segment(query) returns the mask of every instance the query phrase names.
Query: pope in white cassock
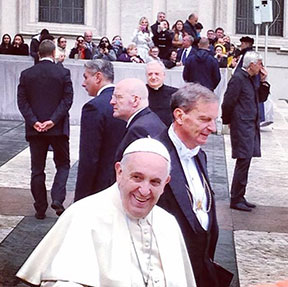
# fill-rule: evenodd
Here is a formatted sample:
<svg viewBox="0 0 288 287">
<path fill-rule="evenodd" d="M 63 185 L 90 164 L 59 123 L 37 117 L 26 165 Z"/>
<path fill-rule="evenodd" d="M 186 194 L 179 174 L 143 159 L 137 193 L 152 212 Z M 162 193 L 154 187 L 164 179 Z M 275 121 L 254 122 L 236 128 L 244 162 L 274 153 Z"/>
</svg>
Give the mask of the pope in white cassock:
<svg viewBox="0 0 288 287">
<path fill-rule="evenodd" d="M 129 145 L 123 155 L 122 161 L 115 164 L 116 176 L 116 183 L 102 192 L 87 197 L 73 204 L 63 213 L 54 226 L 40 243 L 18 272 L 16 276 L 31 284 L 49 287 L 77 287 L 81 286 L 106 287 L 153 286 L 166 287 L 191 287 L 196 286 L 193 273 L 180 229 L 174 217 L 159 207 L 155 205 L 163 191 L 166 184 L 170 179 L 170 157 L 168 151 L 159 141 L 149 138 L 137 140 Z"/>
</svg>

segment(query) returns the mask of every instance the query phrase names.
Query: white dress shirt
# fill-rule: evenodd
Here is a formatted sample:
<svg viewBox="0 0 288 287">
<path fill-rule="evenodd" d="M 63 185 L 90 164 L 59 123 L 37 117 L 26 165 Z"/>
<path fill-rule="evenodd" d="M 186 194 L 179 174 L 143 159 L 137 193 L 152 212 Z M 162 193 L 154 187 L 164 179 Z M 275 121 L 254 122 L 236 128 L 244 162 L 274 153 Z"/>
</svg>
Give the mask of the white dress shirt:
<svg viewBox="0 0 288 287">
<path fill-rule="evenodd" d="M 183 168 L 186 179 L 188 183 L 188 187 L 186 187 L 187 192 L 189 192 L 192 206 L 195 214 L 199 222 L 204 230 L 208 230 L 209 221 L 209 217 L 207 211 L 207 198 L 204 186 L 203 185 L 196 166 L 194 156 L 198 154 L 200 147 L 198 146 L 193 149 L 188 149 L 175 133 L 172 124 L 168 130 L 168 134 L 176 149 L 180 159 L 181 164 Z"/>
</svg>

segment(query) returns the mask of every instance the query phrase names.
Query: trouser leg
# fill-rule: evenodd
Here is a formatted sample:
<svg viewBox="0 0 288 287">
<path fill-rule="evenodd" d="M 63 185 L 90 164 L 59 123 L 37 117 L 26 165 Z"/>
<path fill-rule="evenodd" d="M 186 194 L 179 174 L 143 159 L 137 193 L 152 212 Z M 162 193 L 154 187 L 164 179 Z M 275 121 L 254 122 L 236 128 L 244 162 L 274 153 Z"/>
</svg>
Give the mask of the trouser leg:
<svg viewBox="0 0 288 287">
<path fill-rule="evenodd" d="M 46 177 L 44 172 L 45 168 L 47 153 L 49 144 L 44 137 L 35 136 L 30 138 L 29 141 L 30 150 L 31 158 L 31 190 L 34 200 L 34 207 L 38 213 L 44 214 L 48 206 L 47 199 L 47 194 L 45 182 Z"/>
<path fill-rule="evenodd" d="M 244 197 L 248 180 L 248 173 L 251 161 L 251 158 L 243 158 L 245 159 L 238 158 L 236 161 L 234 172 L 231 189 L 231 203 L 235 203 L 239 202 L 244 201 Z"/>
<path fill-rule="evenodd" d="M 66 185 L 69 174 L 70 165 L 69 144 L 69 139 L 65 136 L 56 136 L 51 140 L 51 144 L 53 148 L 53 158 L 56 168 L 56 172 L 53 183 L 52 187 L 51 192 L 52 201 L 56 201 L 61 204 L 64 202 L 66 194 Z"/>
</svg>

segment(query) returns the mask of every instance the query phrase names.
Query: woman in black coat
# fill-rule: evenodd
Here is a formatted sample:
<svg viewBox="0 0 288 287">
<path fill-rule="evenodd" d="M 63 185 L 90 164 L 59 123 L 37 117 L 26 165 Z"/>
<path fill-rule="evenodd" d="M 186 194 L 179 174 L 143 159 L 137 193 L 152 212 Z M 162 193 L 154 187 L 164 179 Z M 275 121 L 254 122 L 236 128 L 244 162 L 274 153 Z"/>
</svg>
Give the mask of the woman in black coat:
<svg viewBox="0 0 288 287">
<path fill-rule="evenodd" d="M 2 38 L 2 41 L 0 47 L 0 54 L 10 54 L 11 52 L 12 45 L 11 42 L 11 38 L 9 34 L 4 34 Z"/>
<path fill-rule="evenodd" d="M 20 34 L 16 34 L 14 37 L 12 44 L 11 53 L 13 55 L 29 55 L 29 49 L 28 45 L 24 43 L 24 39 L 22 35 Z"/>
</svg>

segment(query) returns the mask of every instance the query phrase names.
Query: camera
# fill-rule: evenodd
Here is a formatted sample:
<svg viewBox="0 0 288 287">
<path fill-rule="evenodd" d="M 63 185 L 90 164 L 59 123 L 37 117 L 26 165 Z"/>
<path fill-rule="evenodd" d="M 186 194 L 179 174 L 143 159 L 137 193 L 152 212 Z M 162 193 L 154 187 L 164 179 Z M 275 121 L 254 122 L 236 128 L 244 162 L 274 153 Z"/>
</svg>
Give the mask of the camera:
<svg viewBox="0 0 288 287">
<path fill-rule="evenodd" d="M 99 47 L 103 49 L 107 48 L 106 47 L 106 44 L 103 42 L 99 44 Z"/>
</svg>

